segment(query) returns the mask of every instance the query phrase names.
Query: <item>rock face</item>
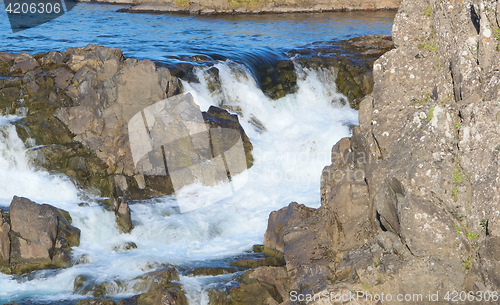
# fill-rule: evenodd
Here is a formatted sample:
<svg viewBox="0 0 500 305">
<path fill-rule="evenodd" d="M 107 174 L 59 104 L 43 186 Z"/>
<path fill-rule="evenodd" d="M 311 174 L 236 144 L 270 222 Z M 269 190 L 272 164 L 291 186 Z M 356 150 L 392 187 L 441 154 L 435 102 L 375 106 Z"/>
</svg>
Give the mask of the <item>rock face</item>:
<svg viewBox="0 0 500 305">
<path fill-rule="evenodd" d="M 286 262 L 286 279 L 283 287 L 289 294 L 294 291 L 306 298 L 305 304 L 326 304 L 319 296 L 362 292 L 395 297 L 399 294 L 422 295 L 414 304 L 435 304 L 427 295 L 439 293 L 438 304 L 453 304 L 444 298 L 447 291 L 498 291 L 500 284 L 497 272 L 500 261 L 498 254 L 500 231 L 499 159 L 500 155 L 499 102 L 500 30 L 498 24 L 500 3 L 496 1 L 442 1 L 406 0 L 400 7 L 393 28 L 393 37 L 396 48 L 382 56 L 374 64 L 374 88 L 372 93 L 364 98 L 359 107 L 359 126 L 355 127 L 351 137 L 340 140 L 332 149 L 332 164 L 322 171 L 321 207 L 305 218 L 299 213 L 294 221 L 275 215 L 288 215 L 294 205 L 272 213 L 266 237 L 267 243 L 282 251 Z M 278 232 L 282 234 L 283 248 L 274 241 Z M 292 296 L 280 304 L 295 304 Z M 351 300 L 343 304 L 361 304 Z M 281 302 L 275 296 L 273 304 Z"/>
<path fill-rule="evenodd" d="M 71 260 L 69 253 L 72 247 L 79 245 L 80 237 L 80 230 L 71 225 L 71 218 L 67 212 L 48 205 L 40 205 L 21 197 L 14 197 L 9 209 L 8 219 L 2 212 L 0 220 L 0 243 L 0 266 L 5 266 L 3 271 L 21 274 L 33 270 L 54 267 L 69 267 Z"/>
<path fill-rule="evenodd" d="M 123 58 L 121 50 L 92 45 L 82 48 L 70 48 L 65 52 L 51 52 L 37 55 L 0 53 L 0 74 L 19 76 L 0 80 L 0 110 L 2 114 L 17 114 L 25 117 L 15 123 L 20 136 L 24 141 L 32 137 L 37 149 L 30 150 L 36 166 L 66 174 L 80 186 L 95 192 L 104 197 L 121 196 L 128 199 L 139 199 L 155 197 L 173 193 L 174 189 L 168 175 L 145 175 L 137 171 L 133 161 L 129 139 L 128 124 L 130 119 L 147 107 L 181 92 L 178 79 L 170 75 L 169 69 L 156 67 L 154 62 Z M 231 128 L 241 132 L 247 159 L 247 164 L 251 164 L 251 145 L 237 119 L 222 110 L 207 115 L 207 128 L 230 117 L 233 122 Z"/>
<path fill-rule="evenodd" d="M 306 0 L 302 1 L 286 0 L 275 1 L 267 0 L 258 0 L 252 1 L 238 0 L 234 1 L 224 0 L 196 0 L 192 1 L 184 0 L 163 0 L 159 1 L 143 0 L 128 0 L 134 5 L 127 11 L 134 12 L 168 12 L 179 13 L 202 14 L 213 14 L 278 13 L 309 12 L 341 11 L 350 10 L 366 10 L 397 9 L 402 0 L 378 0 L 372 1 L 356 0 L 352 1 L 330 0 Z M 116 0 L 106 1 L 108 0 L 100 1 L 101 2 L 108 2 L 113 3 L 117 2 Z"/>
</svg>

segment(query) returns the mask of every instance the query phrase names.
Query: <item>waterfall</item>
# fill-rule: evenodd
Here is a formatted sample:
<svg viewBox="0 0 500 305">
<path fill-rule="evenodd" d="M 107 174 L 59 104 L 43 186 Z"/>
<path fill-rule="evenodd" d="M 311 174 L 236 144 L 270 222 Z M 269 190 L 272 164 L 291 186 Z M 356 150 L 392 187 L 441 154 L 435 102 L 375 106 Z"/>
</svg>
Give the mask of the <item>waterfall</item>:
<svg viewBox="0 0 500 305">
<path fill-rule="evenodd" d="M 0 303 L 29 297 L 49 302 L 64 299 L 69 300 L 83 297 L 73 294 L 73 280 L 80 275 L 87 275 L 95 282 L 126 281 L 166 264 L 188 267 L 194 262 L 218 259 L 248 251 L 253 244 L 262 243 L 269 213 L 295 201 L 314 207 L 320 206 L 320 177 L 323 167 L 329 164 L 331 147 L 340 139 L 349 135 L 349 126 L 357 123 L 357 112 L 339 102 L 346 98 L 336 91 L 334 71 L 322 68 L 307 68 L 296 65 L 297 91 L 277 100 L 272 100 L 263 93 L 249 70 L 242 65 L 229 61 L 221 61 L 214 65 L 219 71 L 219 86 L 214 90 L 207 68 L 198 68 L 195 72 L 200 82 L 183 83 L 185 91 L 192 94 L 196 103 L 205 111 L 213 104 L 238 112 L 240 121 L 253 145 L 254 165 L 249 170 L 247 183 L 234 194 L 214 204 L 186 213 L 178 213 L 175 198 L 169 197 L 133 202 L 131 206 L 134 229 L 130 234 L 120 234 L 116 227 L 113 213 L 104 210 L 95 200 L 82 205 L 75 185 L 66 177 L 30 168 L 25 145 L 18 137 L 13 122 L 20 118 L 12 117 L 0 118 L 0 207 L 6 207 L 14 195 L 27 197 L 39 203 L 47 203 L 70 211 L 74 225 L 82 230 L 81 245 L 73 249 L 74 266 L 63 270 L 38 271 L 32 280 L 0 274 Z M 231 280 L 231 275 L 219 277 L 196 277 L 182 275 L 181 281 L 192 304 L 206 304 L 207 296 L 204 290 L 210 283 Z M 116 289 L 110 292 L 116 297 L 124 297 L 139 293 L 124 285 L 116 285 Z M 189 193 L 195 196 L 205 196 L 207 192 L 218 192 L 214 189 L 191 186 Z M 133 241 L 138 248 L 119 252 L 119 246 Z"/>
</svg>

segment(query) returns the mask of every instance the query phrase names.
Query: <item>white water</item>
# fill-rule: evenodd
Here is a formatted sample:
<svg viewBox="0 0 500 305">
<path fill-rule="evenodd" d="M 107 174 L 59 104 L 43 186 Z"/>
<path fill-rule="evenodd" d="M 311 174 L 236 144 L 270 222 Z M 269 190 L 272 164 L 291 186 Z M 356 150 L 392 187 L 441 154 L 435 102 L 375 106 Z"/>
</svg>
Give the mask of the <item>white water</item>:
<svg viewBox="0 0 500 305">
<path fill-rule="evenodd" d="M 207 110 L 210 105 L 238 106 L 242 109 L 240 120 L 254 147 L 254 166 L 248 170 L 248 183 L 234 195 L 212 205 L 183 214 L 175 214 L 175 198 L 165 198 L 131 205 L 132 216 L 135 227 L 131 234 L 120 234 L 115 226 L 114 215 L 92 202 L 86 207 L 79 207 L 78 191 L 69 180 L 40 171 L 36 172 L 29 168 L 24 146 L 10 123 L 14 118 L 0 119 L 0 206 L 7 206 L 14 195 L 27 197 L 40 203 L 47 203 L 68 210 L 73 218 L 73 224 L 82 230 L 81 246 L 73 250 L 74 261 L 85 254 L 87 263 L 74 265 L 70 269 L 38 273 L 36 279 L 24 281 L 0 274 L 0 303 L 31 296 L 38 300 L 52 300 L 77 298 L 82 296 L 72 295 L 74 278 L 82 274 L 92 276 L 96 281 L 129 280 L 162 264 L 189 265 L 190 261 L 213 259 L 236 255 L 250 249 L 253 244 L 262 243 L 269 213 L 294 201 L 314 207 L 320 206 L 320 176 L 322 168 L 330 163 L 330 149 L 339 139 L 349 135 L 347 124 L 357 124 L 357 112 L 334 102 L 343 97 L 336 91 L 333 71 L 296 68 L 298 75 L 298 92 L 276 101 L 271 100 L 263 94 L 247 70 L 231 62 L 221 62 L 216 65 L 219 70 L 221 90 L 214 94 L 209 93 L 205 70 L 196 71 L 201 83 L 184 84 L 185 90 L 191 92 L 202 109 Z M 206 277 L 195 278 L 183 276 L 181 280 L 192 304 L 206 304 L 206 295 L 201 290 L 211 282 L 231 279 Z M 139 248 L 124 252 L 114 252 L 113 248 L 126 242 L 135 242 Z M 138 292 L 125 288 L 114 291 L 115 295 L 123 297 Z M 263 132 L 252 123 L 256 119 L 266 128 Z M 200 197 L 207 189 L 194 187 Z"/>
</svg>

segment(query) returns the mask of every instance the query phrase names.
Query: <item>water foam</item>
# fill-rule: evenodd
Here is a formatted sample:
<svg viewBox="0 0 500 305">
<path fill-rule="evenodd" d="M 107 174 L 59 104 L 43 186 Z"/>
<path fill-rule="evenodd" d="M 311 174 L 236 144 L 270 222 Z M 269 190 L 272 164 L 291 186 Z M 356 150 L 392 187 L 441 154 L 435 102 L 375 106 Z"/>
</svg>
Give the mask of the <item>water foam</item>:
<svg viewBox="0 0 500 305">
<path fill-rule="evenodd" d="M 24 196 L 41 203 L 48 203 L 70 211 L 74 225 L 82 230 L 81 245 L 73 249 L 73 259 L 80 262 L 69 269 L 37 273 L 37 277 L 28 282 L 0 274 L 0 301 L 10 301 L 33 295 L 36 299 L 73 298 L 73 281 L 79 275 L 88 275 L 96 282 L 126 281 L 164 264 L 188 265 L 194 261 L 220 258 L 242 253 L 256 243 L 262 243 L 269 213 L 294 201 L 314 207 L 320 206 L 320 176 L 322 168 L 330 162 L 330 148 L 341 138 L 349 135 L 348 125 L 357 124 L 357 112 L 337 103 L 343 96 L 337 92 L 334 81 L 336 73 L 327 69 L 315 70 L 296 66 L 298 91 L 277 100 L 269 99 L 260 89 L 248 70 L 232 62 L 220 62 L 215 65 L 219 69 L 220 89 L 211 92 L 206 70 L 200 69 L 196 72 L 201 83 L 184 83 L 185 90 L 192 93 L 197 104 L 205 111 L 212 105 L 223 105 L 241 109 L 240 121 L 254 146 L 254 166 L 248 170 L 248 182 L 233 195 L 211 205 L 186 213 L 179 214 L 174 197 L 136 202 L 131 206 L 134 229 L 130 234 L 120 234 L 115 224 L 114 214 L 92 202 L 80 207 L 77 188 L 66 178 L 30 169 L 25 147 L 11 124 L 12 118 L 0 119 L 0 196 L 1 204 L 8 205 L 13 195 Z M 186 282 L 186 291 L 192 303 L 206 303 L 206 294 L 201 291 L 214 279 L 182 277 L 181 281 Z M 138 293 L 125 285 L 109 292 L 114 295 L 126 296 Z M 191 185 L 188 193 L 201 198 L 208 188 Z M 134 242 L 138 248 L 122 252 L 116 248 L 128 242 Z M 210 192 L 219 191 L 214 187 Z"/>
</svg>

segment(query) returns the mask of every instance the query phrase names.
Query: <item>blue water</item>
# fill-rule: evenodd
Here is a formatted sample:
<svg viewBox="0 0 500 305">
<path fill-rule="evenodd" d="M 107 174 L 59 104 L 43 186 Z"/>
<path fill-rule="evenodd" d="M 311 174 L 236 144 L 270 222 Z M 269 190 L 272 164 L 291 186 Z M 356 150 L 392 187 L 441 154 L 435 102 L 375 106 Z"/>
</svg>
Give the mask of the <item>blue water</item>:
<svg viewBox="0 0 500 305">
<path fill-rule="evenodd" d="M 72 10 L 61 17 L 43 25 L 13 34 L 2 2 L 0 16 L 0 31 L 1 51 L 18 53 L 20 52 L 37 53 L 55 50 L 64 50 L 69 47 L 84 46 L 90 43 L 103 45 L 123 49 L 126 56 L 165 62 L 171 62 L 183 55 L 208 55 L 215 59 L 223 59 L 227 58 L 237 61 L 243 60 L 247 56 L 260 56 L 271 53 L 280 54 L 288 49 L 320 41 L 340 40 L 362 35 L 375 34 L 390 34 L 395 13 L 390 11 L 370 12 L 347 12 L 310 14 L 207 16 L 172 15 L 164 14 L 140 14 L 118 13 L 117 10 L 127 6 L 81 3 Z"/>
</svg>

